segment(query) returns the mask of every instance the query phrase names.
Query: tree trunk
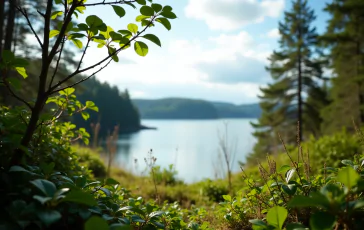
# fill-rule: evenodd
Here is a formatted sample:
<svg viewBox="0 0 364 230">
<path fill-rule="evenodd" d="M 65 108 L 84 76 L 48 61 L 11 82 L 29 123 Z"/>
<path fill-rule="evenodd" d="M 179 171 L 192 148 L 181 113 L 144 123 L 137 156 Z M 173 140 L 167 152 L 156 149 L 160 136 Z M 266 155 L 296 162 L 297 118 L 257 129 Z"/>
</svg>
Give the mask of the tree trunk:
<svg viewBox="0 0 364 230">
<path fill-rule="evenodd" d="M 4 14 L 5 0 L 1 0 L 3 1 L 0 1 L 0 55 L 2 52 L 2 47 L 3 35 L 4 20 L 5 22 Z M 1 59 L 1 54 L 0 56 L 0 61 Z"/>
<path fill-rule="evenodd" d="M 4 50 L 8 50 L 10 51 L 11 49 L 13 38 L 14 29 L 16 5 L 16 0 L 10 0 L 9 3 L 8 19 L 7 22 L 5 38 L 4 45 Z"/>
</svg>

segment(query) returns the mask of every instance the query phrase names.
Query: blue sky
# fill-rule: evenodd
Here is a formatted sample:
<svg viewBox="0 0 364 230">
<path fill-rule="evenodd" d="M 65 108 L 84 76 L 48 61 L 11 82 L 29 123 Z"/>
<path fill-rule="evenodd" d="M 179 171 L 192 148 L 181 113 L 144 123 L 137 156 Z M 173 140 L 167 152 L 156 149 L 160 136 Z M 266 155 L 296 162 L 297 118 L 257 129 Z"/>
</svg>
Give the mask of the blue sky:
<svg viewBox="0 0 364 230">
<path fill-rule="evenodd" d="M 171 20 L 172 30 L 168 31 L 159 24 L 147 32 L 157 35 L 162 42 L 162 47 L 146 42 L 150 48 L 147 57 L 141 57 L 134 53 L 132 48 L 122 52 L 119 56 L 121 62 L 112 64 L 97 75 L 98 80 L 105 81 L 122 89 L 128 88 L 132 98 L 147 98 L 151 99 L 167 97 L 184 97 L 229 102 L 238 104 L 258 102 L 259 87 L 265 85 L 269 80 L 269 75 L 265 71 L 264 66 L 268 64 L 267 57 L 277 46 L 278 35 L 277 30 L 278 22 L 282 19 L 284 11 L 291 8 L 291 0 L 154 0 L 163 5 L 171 5 L 179 19 Z M 128 23 L 133 22 L 138 11 L 126 6 L 127 14 L 123 19 L 117 17 L 110 6 L 89 7 L 84 16 L 79 17 L 82 22 L 87 15 L 96 14 L 115 30 L 125 29 Z M 309 0 L 309 5 L 315 10 L 317 17 L 315 24 L 319 32 L 324 31 L 328 17 L 322 10 L 328 0 Z M 89 51 L 84 65 L 95 63 L 99 59 L 107 54 L 107 50 L 94 48 Z"/>
</svg>

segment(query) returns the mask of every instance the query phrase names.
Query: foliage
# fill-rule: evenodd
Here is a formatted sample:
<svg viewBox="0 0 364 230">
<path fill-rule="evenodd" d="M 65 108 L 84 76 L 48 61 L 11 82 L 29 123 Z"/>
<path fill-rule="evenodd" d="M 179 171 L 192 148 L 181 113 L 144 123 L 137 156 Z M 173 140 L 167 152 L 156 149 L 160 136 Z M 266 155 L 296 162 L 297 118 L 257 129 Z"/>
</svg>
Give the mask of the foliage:
<svg viewBox="0 0 364 230">
<path fill-rule="evenodd" d="M 179 181 L 176 177 L 178 173 L 175 168 L 173 164 L 172 164 L 167 168 L 169 169 L 163 168 L 163 171 L 160 166 L 154 166 L 153 169 L 155 180 L 156 184 L 161 185 L 159 184 L 168 185 L 175 185 L 180 182 Z M 150 176 L 152 176 L 152 172 L 150 172 Z"/>
<path fill-rule="evenodd" d="M 364 158 L 353 160 L 342 160 L 344 167 L 337 168 L 333 167 L 327 167 L 321 172 L 315 174 L 311 173 L 310 164 L 306 156 L 302 155 L 302 161 L 298 163 L 292 160 L 291 165 L 283 165 L 278 168 L 275 161 L 268 158 L 268 170 L 259 164 L 260 175 L 260 179 L 249 176 L 244 174 L 245 185 L 242 189 L 237 197 L 232 197 L 227 195 L 223 196 L 225 201 L 221 203 L 220 213 L 224 214 L 225 221 L 232 227 L 240 226 L 240 228 L 249 229 L 251 225 L 253 229 L 309 229 L 331 229 L 334 227 L 337 229 L 361 229 L 364 223 L 363 215 L 363 199 L 362 194 L 364 181 L 362 178 L 363 172 Z M 290 159 L 293 158 L 287 153 Z"/>
<path fill-rule="evenodd" d="M 223 195 L 230 193 L 228 187 L 224 184 L 215 183 L 210 180 L 207 180 L 204 184 L 202 188 L 202 191 L 203 195 L 209 198 L 209 200 L 216 202 L 219 202 L 223 200 Z"/>
</svg>

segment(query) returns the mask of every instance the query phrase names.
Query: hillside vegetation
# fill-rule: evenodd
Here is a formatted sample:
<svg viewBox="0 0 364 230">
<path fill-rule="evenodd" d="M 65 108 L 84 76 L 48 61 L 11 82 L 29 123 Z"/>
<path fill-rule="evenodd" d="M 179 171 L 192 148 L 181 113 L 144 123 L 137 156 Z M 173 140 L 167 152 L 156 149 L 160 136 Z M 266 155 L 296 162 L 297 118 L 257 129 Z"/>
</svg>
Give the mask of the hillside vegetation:
<svg viewBox="0 0 364 230">
<path fill-rule="evenodd" d="M 201 100 L 180 98 L 167 98 L 163 99 L 150 100 L 146 99 L 132 99 L 133 103 L 138 109 L 142 119 L 206 119 L 229 118 L 259 118 L 261 111 L 258 104 L 235 105 L 231 103 L 217 102 L 213 102 Z"/>
</svg>

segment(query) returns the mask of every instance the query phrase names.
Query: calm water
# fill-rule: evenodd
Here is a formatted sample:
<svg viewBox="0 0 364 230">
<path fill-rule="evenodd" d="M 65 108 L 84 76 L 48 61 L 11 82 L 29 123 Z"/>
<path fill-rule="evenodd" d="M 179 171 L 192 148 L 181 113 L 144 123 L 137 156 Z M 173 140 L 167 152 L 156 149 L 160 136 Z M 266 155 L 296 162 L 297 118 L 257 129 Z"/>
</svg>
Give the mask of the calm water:
<svg viewBox="0 0 364 230">
<path fill-rule="evenodd" d="M 152 149 L 153 154 L 157 159 L 156 164 L 165 167 L 174 164 L 178 172 L 178 177 L 186 182 L 193 182 L 207 178 L 222 177 L 223 158 L 219 158 L 219 133 L 223 135 L 225 132 L 225 123 L 227 123 L 228 142 L 231 149 L 236 149 L 235 160 L 233 167 L 233 171 L 239 171 L 239 166 L 238 161 L 244 161 L 246 156 L 251 150 L 255 142 L 254 138 L 251 134 L 253 130 L 249 122 L 255 120 L 245 119 L 220 119 L 218 120 L 142 120 L 142 124 L 153 127 L 157 127 L 157 130 L 145 130 L 135 134 L 120 137 L 118 144 L 118 153 L 116 157 L 116 162 L 121 166 L 135 173 L 142 174 L 146 167 L 144 158 L 148 156 L 148 152 Z M 137 163 L 134 162 L 137 158 Z"/>
</svg>

